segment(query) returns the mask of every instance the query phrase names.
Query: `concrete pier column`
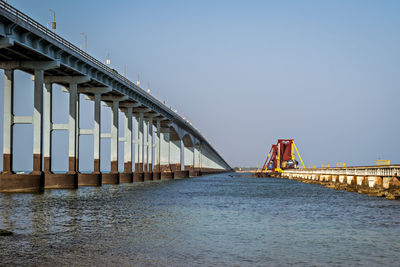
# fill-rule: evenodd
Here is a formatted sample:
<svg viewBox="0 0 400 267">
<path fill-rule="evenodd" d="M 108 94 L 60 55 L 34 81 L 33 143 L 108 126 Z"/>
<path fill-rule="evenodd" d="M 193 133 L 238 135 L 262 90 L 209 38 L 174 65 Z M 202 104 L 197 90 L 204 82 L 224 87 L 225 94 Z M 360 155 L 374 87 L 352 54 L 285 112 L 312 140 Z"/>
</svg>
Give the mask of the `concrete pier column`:
<svg viewBox="0 0 400 267">
<path fill-rule="evenodd" d="M 51 153 L 52 141 L 53 124 L 52 119 L 52 97 L 53 83 L 47 82 L 45 85 L 44 95 L 43 126 L 43 156 L 44 164 L 43 162 L 44 182 L 44 189 L 69 189 L 76 188 L 77 183 L 76 182 L 77 177 L 75 173 L 69 174 L 60 173 L 56 174 L 53 173 L 51 167 L 52 157 Z"/>
<path fill-rule="evenodd" d="M 44 170 L 45 175 L 51 173 L 51 153 L 52 131 L 52 91 L 53 83 L 45 83 L 44 100 L 43 123 L 43 158 L 44 162 L 43 167 L 44 167 L 43 172 Z"/>
<path fill-rule="evenodd" d="M 137 118 L 136 117 L 137 124 L 136 122 L 135 134 L 137 137 L 136 149 L 135 158 L 136 162 L 135 163 L 134 182 L 141 182 L 144 180 L 143 165 L 143 157 L 144 152 L 143 148 L 144 144 L 144 136 L 143 132 L 144 128 L 144 113 L 140 112 Z"/>
<path fill-rule="evenodd" d="M 37 70 L 37 68 L 34 72 L 35 81 L 34 82 L 34 110 L 32 119 L 33 129 L 33 170 L 32 174 L 42 175 L 42 124 L 43 102 L 42 104 L 43 98 L 43 94 L 44 70 Z"/>
<path fill-rule="evenodd" d="M 41 192 L 43 188 L 42 155 L 42 123 L 43 105 L 42 101 L 43 97 L 43 93 L 44 71 L 41 69 L 34 69 L 34 108 L 33 115 L 28 117 L 19 117 L 13 115 L 14 74 L 14 69 L 5 69 L 4 74 L 4 98 L 3 145 L 3 171 L 0 176 L 0 192 L 25 192 L 34 193 Z M 12 137 L 13 133 L 13 123 L 31 123 L 33 126 L 33 171 L 29 174 L 14 174 L 12 170 L 12 165 L 13 143 Z"/>
<path fill-rule="evenodd" d="M 69 121 L 68 125 L 69 145 L 68 154 L 69 156 L 68 167 L 69 165 L 67 174 L 73 175 L 77 175 L 78 171 L 77 161 L 78 151 L 77 152 L 78 144 L 78 133 L 77 135 L 78 127 L 78 109 L 79 103 L 78 105 L 79 97 L 77 91 L 77 83 L 70 83 L 69 88 Z"/>
<path fill-rule="evenodd" d="M 383 180 L 381 176 L 369 176 L 367 177 L 368 181 L 368 190 L 367 194 L 371 196 L 379 196 L 381 197 L 385 195 L 383 185 Z"/>
<path fill-rule="evenodd" d="M 94 107 L 94 129 L 93 133 L 94 145 L 94 173 L 100 173 L 101 168 L 100 163 L 100 155 L 101 145 L 100 147 L 101 140 L 100 142 L 101 134 L 101 94 L 95 94 Z"/>
<path fill-rule="evenodd" d="M 118 153 L 119 131 L 119 100 L 113 99 L 111 106 L 112 111 L 111 114 L 111 168 L 109 173 L 102 173 L 102 184 L 119 184 L 118 159 Z"/>
<path fill-rule="evenodd" d="M 382 180 L 382 186 L 385 191 L 385 197 L 388 199 L 392 199 L 392 200 L 396 199 L 400 199 L 400 178 L 398 177 L 383 177 Z"/>
<path fill-rule="evenodd" d="M 120 174 L 120 182 L 123 183 L 129 183 L 133 182 L 132 163 L 132 117 L 133 109 L 132 107 L 128 107 L 126 112 L 125 113 L 125 131 L 124 135 L 125 139 L 124 148 L 124 172 Z"/>
<path fill-rule="evenodd" d="M 153 170 L 153 180 L 158 180 L 161 178 L 160 167 L 160 130 L 161 132 L 160 120 L 156 120 L 156 125 L 155 142 L 155 154 L 154 158 L 155 160 Z"/>
<path fill-rule="evenodd" d="M 199 177 L 201 174 L 201 160 L 200 145 L 195 145 L 194 148 L 193 158 L 194 166 L 194 170 L 198 175 Z"/>
<path fill-rule="evenodd" d="M 4 95 L 3 104 L 4 108 L 3 119 L 3 174 L 12 174 L 12 164 L 13 144 L 12 140 L 13 134 L 12 119 L 13 121 L 13 108 L 14 100 L 13 102 L 14 84 L 14 70 L 5 69 L 4 72 Z"/>
<path fill-rule="evenodd" d="M 182 140 L 177 140 L 174 144 L 176 147 L 175 158 L 176 162 L 175 164 L 176 168 L 174 171 L 174 178 L 188 178 L 189 176 L 189 170 L 182 170 L 182 166 L 184 166 L 184 157 L 182 157 L 182 153 L 184 149 L 184 146 Z"/>
<path fill-rule="evenodd" d="M 173 179 L 173 172 L 171 171 L 170 162 L 170 136 L 169 127 L 161 128 L 160 149 L 160 163 L 161 179 Z"/>
<path fill-rule="evenodd" d="M 153 135 L 152 130 L 153 132 L 152 123 L 152 118 L 150 117 L 146 122 L 146 135 L 145 133 L 146 139 L 146 145 L 145 156 L 146 160 L 145 161 L 147 166 L 146 167 L 144 175 L 144 180 L 149 181 L 153 180 L 152 162 L 153 152 L 152 154 L 153 147 L 152 138 L 153 140 Z"/>
<path fill-rule="evenodd" d="M 148 121 L 146 118 L 143 122 L 143 172 L 146 173 L 148 172 Z"/>
<path fill-rule="evenodd" d="M 148 129 L 148 148 L 148 170 L 151 174 L 153 171 L 153 146 L 154 148 L 153 139 L 153 118 L 149 118 Z"/>
<path fill-rule="evenodd" d="M 45 83 L 44 100 L 43 133 L 44 173 L 44 187 L 47 189 L 69 189 L 77 187 L 77 183 L 79 167 L 79 160 L 78 156 L 79 146 L 79 107 L 80 103 L 78 89 L 78 84 L 87 82 L 91 79 L 85 76 L 47 76 L 43 78 Z M 69 141 L 68 148 L 68 169 L 67 173 L 57 174 L 52 173 L 51 168 L 51 146 L 52 142 L 51 133 L 55 130 L 68 130 Z M 54 124 L 52 121 L 52 85 L 53 83 L 69 84 L 69 87 L 65 90 L 69 92 L 69 120 L 67 124 Z"/>
<path fill-rule="evenodd" d="M 170 147 L 169 145 L 170 151 L 170 166 L 172 171 L 181 170 L 181 140 L 170 140 Z"/>
<path fill-rule="evenodd" d="M 199 176 L 199 172 L 196 170 L 195 169 L 195 147 L 193 146 L 188 147 L 184 146 L 184 170 L 189 171 L 189 176 L 192 177 Z"/>
<path fill-rule="evenodd" d="M 354 175 L 348 175 L 347 178 L 347 184 L 346 191 L 351 192 L 355 192 L 356 190 L 356 179 Z"/>
<path fill-rule="evenodd" d="M 80 89 L 83 93 L 89 93 L 94 96 L 89 98 L 94 101 L 94 126 L 92 131 L 93 137 L 93 142 L 94 148 L 93 152 L 94 158 L 94 167 L 92 173 L 78 173 L 78 186 L 101 186 L 102 182 L 102 177 L 100 161 L 101 149 L 101 114 L 102 94 L 112 91 L 110 87 L 94 87 L 92 88 Z"/>
</svg>

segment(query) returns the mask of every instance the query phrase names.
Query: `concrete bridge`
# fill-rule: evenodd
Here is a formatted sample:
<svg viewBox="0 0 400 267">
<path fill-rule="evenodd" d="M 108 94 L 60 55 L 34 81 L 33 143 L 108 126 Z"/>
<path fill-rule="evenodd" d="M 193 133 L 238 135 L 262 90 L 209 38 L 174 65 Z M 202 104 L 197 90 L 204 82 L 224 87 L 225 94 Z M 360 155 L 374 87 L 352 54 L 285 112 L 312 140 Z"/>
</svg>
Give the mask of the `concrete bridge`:
<svg viewBox="0 0 400 267">
<path fill-rule="evenodd" d="M 371 195 L 385 197 L 391 199 L 400 199 L 400 165 L 388 165 L 386 166 L 345 167 L 324 168 L 312 169 L 289 169 L 278 175 L 283 178 L 294 179 L 307 183 L 311 183 L 320 184 L 332 188 Z"/>
<path fill-rule="evenodd" d="M 4 70 L 4 110 L 3 133 L 3 171 L 0 175 L 0 192 L 39 192 L 47 188 L 75 188 L 79 186 L 97 186 L 104 184 L 128 183 L 136 181 L 181 178 L 216 172 L 231 171 L 232 169 L 202 135 L 189 123 L 162 103 L 113 69 L 102 63 L 5 2 L 0 0 L 0 68 Z M 13 141 L 13 128 L 14 124 L 33 124 L 33 171 L 29 174 L 17 174 L 13 172 Z M 33 75 L 34 89 L 34 111 L 32 116 L 17 116 L 13 114 L 14 70 L 20 70 Z M 63 174 L 52 173 L 51 131 L 67 130 L 69 135 L 68 164 L 68 172 Z M 65 124 L 56 124 L 52 122 L 52 92 L 54 84 L 61 85 L 69 95 L 69 122 Z M 94 143 L 94 171 L 90 173 L 79 173 L 79 135 L 93 135 Z M 94 129 L 79 129 L 80 94 L 86 95 L 87 99 L 94 101 Z M 111 171 L 107 173 L 100 173 L 100 142 L 101 138 L 111 138 Z M 111 109 L 111 133 L 101 133 L 101 103 L 108 105 Z M 118 173 L 118 142 L 124 142 L 124 172 Z M 124 138 L 119 137 L 119 112 L 123 112 L 125 116 Z"/>
</svg>

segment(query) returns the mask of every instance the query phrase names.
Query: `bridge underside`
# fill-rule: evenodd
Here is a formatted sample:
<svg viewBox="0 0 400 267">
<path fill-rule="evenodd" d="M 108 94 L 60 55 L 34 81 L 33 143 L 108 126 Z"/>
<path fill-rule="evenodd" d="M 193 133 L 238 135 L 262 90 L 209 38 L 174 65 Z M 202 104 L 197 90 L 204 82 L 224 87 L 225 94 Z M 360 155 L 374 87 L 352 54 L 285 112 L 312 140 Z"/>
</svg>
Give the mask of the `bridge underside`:
<svg viewBox="0 0 400 267">
<path fill-rule="evenodd" d="M 75 188 L 79 186 L 99 186 L 103 184 L 112 184 L 138 182 L 150 180 L 182 178 L 217 172 L 231 171 L 231 168 L 197 130 L 192 125 L 149 94 L 114 70 L 100 62 L 70 43 L 4 2 L 0 2 L 0 68 L 4 70 L 3 170 L 0 177 L 0 192 L 39 192 L 46 188 Z M 30 124 L 33 128 L 33 135 L 24 137 L 33 139 L 33 161 L 32 172 L 28 174 L 16 174 L 13 169 L 13 144 L 19 140 L 13 140 L 13 127 L 17 124 Z M 16 69 L 32 75 L 34 91 L 32 116 L 18 116 L 14 115 L 15 80 L 14 75 Z M 52 132 L 60 130 L 68 131 L 68 172 L 61 174 L 52 172 Z M 60 85 L 69 98 L 68 124 L 53 124 L 52 115 L 55 106 L 52 100 L 54 84 Z M 92 173 L 79 173 L 79 139 L 81 135 L 93 135 L 93 147 L 94 168 Z M 90 129 L 81 129 L 79 125 L 80 115 L 80 95 L 84 95 L 88 101 L 94 101 L 94 127 Z M 111 168 L 109 173 L 101 173 L 101 161 L 100 144 L 103 137 L 111 140 Z M 101 105 L 105 105 L 111 109 L 111 132 L 107 133 L 101 132 Z M 118 172 L 118 146 L 120 142 L 124 143 L 124 171 Z M 119 129 L 119 112 L 124 114 L 124 129 Z M 124 131 L 124 138 L 119 137 L 119 130 Z"/>
</svg>

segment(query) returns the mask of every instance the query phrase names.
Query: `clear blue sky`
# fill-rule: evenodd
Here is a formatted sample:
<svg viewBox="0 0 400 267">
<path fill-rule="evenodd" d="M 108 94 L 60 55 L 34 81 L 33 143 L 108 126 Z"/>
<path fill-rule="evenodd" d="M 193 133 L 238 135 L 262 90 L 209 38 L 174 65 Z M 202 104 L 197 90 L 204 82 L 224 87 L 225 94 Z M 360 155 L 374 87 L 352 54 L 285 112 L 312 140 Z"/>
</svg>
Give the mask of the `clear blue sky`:
<svg viewBox="0 0 400 267">
<path fill-rule="evenodd" d="M 92 1 L 8 0 L 15 6 L 45 25 L 51 18 L 48 8 L 54 8 L 57 13 L 57 33 L 79 46 L 83 43 L 82 31 L 88 34 L 88 52 L 103 61 L 110 52 L 111 65 L 122 74 L 126 63 L 128 77 L 135 81 L 138 72 L 143 83 L 150 81 L 152 93 L 188 117 L 232 166 L 252 166 L 262 164 L 271 144 L 278 138 L 295 138 L 306 164 L 345 162 L 351 165 L 369 165 L 379 158 L 400 163 L 399 114 L 400 85 L 400 1 L 182 1 Z"/>
</svg>

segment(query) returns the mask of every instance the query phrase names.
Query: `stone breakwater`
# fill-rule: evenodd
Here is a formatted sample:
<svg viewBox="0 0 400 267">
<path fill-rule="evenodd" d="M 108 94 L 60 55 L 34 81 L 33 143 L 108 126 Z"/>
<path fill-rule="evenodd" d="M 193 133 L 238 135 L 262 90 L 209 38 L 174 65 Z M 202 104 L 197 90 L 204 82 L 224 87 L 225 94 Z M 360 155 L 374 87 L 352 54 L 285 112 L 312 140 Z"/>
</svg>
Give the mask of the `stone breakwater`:
<svg viewBox="0 0 400 267">
<path fill-rule="evenodd" d="M 315 173 L 315 171 L 297 171 L 291 170 L 280 173 L 275 172 L 259 173 L 256 174 L 257 177 L 269 177 L 289 179 L 305 183 L 321 185 L 330 188 L 338 190 L 345 190 L 349 192 L 357 192 L 361 194 L 366 194 L 370 196 L 384 197 L 388 199 L 400 199 L 400 176 L 389 176 L 367 175 L 326 174 L 322 173 Z"/>
</svg>

